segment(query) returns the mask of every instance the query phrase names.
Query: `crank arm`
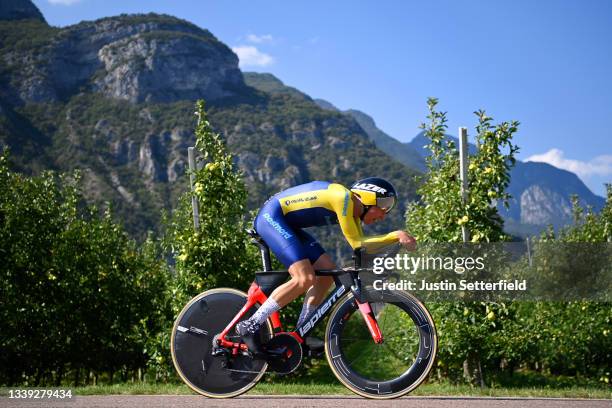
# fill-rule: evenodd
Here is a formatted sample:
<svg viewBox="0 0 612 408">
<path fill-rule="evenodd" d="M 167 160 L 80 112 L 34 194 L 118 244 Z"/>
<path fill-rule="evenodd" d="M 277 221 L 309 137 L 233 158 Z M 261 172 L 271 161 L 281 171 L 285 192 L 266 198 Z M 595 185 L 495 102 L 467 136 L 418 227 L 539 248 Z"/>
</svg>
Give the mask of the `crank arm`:
<svg viewBox="0 0 612 408">
<path fill-rule="evenodd" d="M 281 358 L 287 350 L 286 346 L 279 349 L 267 350 L 263 353 L 262 353 L 265 357 L 274 359 L 275 358 Z"/>
</svg>

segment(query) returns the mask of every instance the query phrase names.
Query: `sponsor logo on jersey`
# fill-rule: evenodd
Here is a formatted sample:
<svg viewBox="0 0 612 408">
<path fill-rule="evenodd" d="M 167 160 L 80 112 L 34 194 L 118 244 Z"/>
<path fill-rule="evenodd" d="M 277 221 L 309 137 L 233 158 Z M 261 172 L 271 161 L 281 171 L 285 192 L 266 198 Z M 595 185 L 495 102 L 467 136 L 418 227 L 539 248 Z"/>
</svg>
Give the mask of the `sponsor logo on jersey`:
<svg viewBox="0 0 612 408">
<path fill-rule="evenodd" d="M 309 196 L 311 197 L 293 199 L 291 200 L 285 200 L 284 204 L 287 206 L 288 206 L 291 204 L 295 204 L 295 203 L 312 201 L 317 199 L 317 196 Z"/>
<path fill-rule="evenodd" d="M 299 333 L 302 338 L 305 334 L 312 329 L 315 325 L 333 305 L 338 299 L 345 291 L 347 289 L 343 286 L 340 286 L 332 296 L 316 310 L 314 314 L 299 328 Z"/>
<path fill-rule="evenodd" d="M 353 187 L 353 189 L 369 191 L 376 192 L 383 194 L 384 194 L 388 191 L 387 190 L 383 188 L 373 184 L 365 183 L 359 183 Z"/>
<path fill-rule="evenodd" d="M 263 213 L 263 218 L 282 236 L 286 239 L 292 238 L 292 234 L 291 234 L 287 231 L 277 222 L 271 217 L 269 213 Z"/>
</svg>

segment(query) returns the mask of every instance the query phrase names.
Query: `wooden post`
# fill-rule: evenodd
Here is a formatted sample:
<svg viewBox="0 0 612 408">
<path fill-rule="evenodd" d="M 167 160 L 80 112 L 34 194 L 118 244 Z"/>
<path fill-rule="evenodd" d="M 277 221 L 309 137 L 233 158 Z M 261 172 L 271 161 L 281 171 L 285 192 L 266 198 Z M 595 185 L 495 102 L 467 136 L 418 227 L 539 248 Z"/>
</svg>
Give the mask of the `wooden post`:
<svg viewBox="0 0 612 408">
<path fill-rule="evenodd" d="M 460 169 L 461 189 L 461 193 L 462 203 L 465 207 L 468 201 L 468 179 L 467 175 L 468 163 L 468 153 L 467 132 L 467 128 L 463 127 L 459 127 L 459 149 Z M 462 238 L 464 242 L 468 242 L 470 239 L 468 230 L 466 226 L 462 224 Z"/>
<path fill-rule="evenodd" d="M 195 171 L 196 171 L 194 147 L 188 147 L 188 158 L 190 173 L 190 184 L 192 193 L 194 192 L 195 186 Z M 192 206 L 193 214 L 194 230 L 197 232 L 200 226 L 199 217 L 199 204 L 196 196 L 192 194 Z"/>
</svg>

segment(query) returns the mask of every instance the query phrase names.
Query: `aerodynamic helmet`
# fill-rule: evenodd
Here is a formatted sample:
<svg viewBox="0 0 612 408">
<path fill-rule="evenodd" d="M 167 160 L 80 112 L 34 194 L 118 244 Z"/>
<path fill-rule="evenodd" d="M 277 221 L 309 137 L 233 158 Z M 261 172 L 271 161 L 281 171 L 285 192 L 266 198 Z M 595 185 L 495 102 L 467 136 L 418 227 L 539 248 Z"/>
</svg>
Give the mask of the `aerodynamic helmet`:
<svg viewBox="0 0 612 408">
<path fill-rule="evenodd" d="M 388 181 L 384 179 L 376 177 L 370 177 L 356 181 L 356 182 L 351 185 L 350 190 L 359 196 L 363 205 L 368 206 L 366 207 L 376 206 L 382 209 L 387 213 L 393 209 L 397 201 L 397 194 L 393 185 Z"/>
</svg>

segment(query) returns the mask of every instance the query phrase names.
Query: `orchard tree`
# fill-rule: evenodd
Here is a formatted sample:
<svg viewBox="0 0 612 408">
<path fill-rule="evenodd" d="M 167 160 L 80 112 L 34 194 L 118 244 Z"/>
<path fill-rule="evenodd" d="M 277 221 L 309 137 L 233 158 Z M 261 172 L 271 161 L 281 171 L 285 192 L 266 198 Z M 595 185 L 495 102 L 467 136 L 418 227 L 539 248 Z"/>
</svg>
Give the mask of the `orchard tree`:
<svg viewBox="0 0 612 408">
<path fill-rule="evenodd" d="M 482 110 L 474 112 L 479 120 L 476 130 L 477 153 L 469 156 L 468 179 L 469 197 L 467 203 L 463 204 L 460 191 L 459 168 L 459 153 L 454 141 L 446 137 L 447 125 L 446 113 L 435 110 L 439 100 L 435 98 L 429 98 L 428 103 L 430 123 L 421 125 L 430 142 L 427 146 L 431 154 L 426 158 L 428 172 L 423 183 L 417 191 L 421 198 L 419 202 L 412 203 L 407 209 L 407 227 L 419 242 L 462 242 L 461 226 L 465 225 L 470 232 L 472 242 L 492 242 L 503 241 L 508 238 L 503 232 L 503 222 L 497 211 L 496 205 L 499 200 L 507 207 L 509 195 L 505 191 L 510 181 L 510 169 L 515 163 L 515 155 L 518 151 L 518 147 L 512 143 L 512 137 L 517 130 L 519 123 L 515 121 L 492 125 L 493 119 Z"/>
<path fill-rule="evenodd" d="M 204 290 L 219 286 L 228 286 L 244 289 L 253 278 L 254 264 L 254 251 L 246 249 L 248 241 L 245 229 L 248 225 L 244 218 L 247 193 L 240 174 L 237 170 L 221 136 L 213 131 L 204 108 L 204 101 L 198 101 L 197 106 L 196 148 L 199 154 L 197 170 L 196 169 L 194 191 L 186 194 L 181 198 L 181 203 L 170 224 L 170 236 L 169 245 L 176 258 L 176 311 L 194 295 Z M 199 201 L 199 230 L 194 230 L 190 202 L 193 195 Z"/>
<path fill-rule="evenodd" d="M 172 288 L 173 312 L 175 318 L 187 301 L 197 294 L 215 287 L 232 287 L 246 291 L 258 267 L 259 258 L 254 246 L 250 245 L 246 230 L 249 225 L 246 209 L 247 192 L 240 173 L 235 167 L 232 156 L 228 151 L 220 134 L 213 131 L 206 112 L 204 101 L 199 100 L 196 105 L 196 115 L 198 119 L 195 131 L 198 160 L 196 168 L 194 191 L 186 193 L 181 197 L 179 205 L 170 219 L 166 221 L 165 247 L 174 255 L 175 265 L 175 276 Z M 171 326 L 169 323 L 167 330 L 159 335 L 155 343 L 155 356 L 150 363 L 156 370 L 159 377 L 173 376 L 174 370 L 171 363 L 169 350 Z M 192 217 L 191 200 L 194 196 L 199 204 L 199 229 L 195 229 Z"/>
<path fill-rule="evenodd" d="M 573 197 L 573 207 L 574 223 L 555 232 L 551 229 L 535 242 L 534 250 L 537 266 L 545 266 L 532 271 L 539 276 L 547 272 L 546 281 L 552 281 L 564 288 L 571 288 L 573 297 L 568 299 L 561 297 L 534 303 L 520 310 L 521 319 L 531 325 L 532 340 L 536 345 L 530 359 L 531 366 L 545 373 L 595 380 L 605 386 L 610 386 L 612 355 L 612 304 L 609 300 L 611 291 L 612 229 L 612 185 L 608 184 L 606 204 L 599 214 L 581 207 L 577 197 Z"/>
<path fill-rule="evenodd" d="M 97 209 L 86 205 L 80 192 L 77 173 L 68 176 L 47 172 L 35 177 L 28 177 L 9 170 L 8 154 L 0 155 L 0 262 L 2 266 L 0 284 L 0 384 L 25 385 L 61 384 L 69 375 L 77 386 L 105 372 L 112 381 L 114 371 L 120 371 L 126 377 L 142 371 L 149 357 L 145 345 L 149 337 L 162 329 L 163 317 L 167 312 L 168 269 L 157 255 L 155 243 L 150 239 L 139 248 L 113 219 L 109 209 L 102 217 Z"/>
<path fill-rule="evenodd" d="M 459 153 L 454 141 L 446 137 L 447 125 L 446 113 L 436 110 L 438 102 L 437 98 L 428 98 L 429 123 L 421 125 L 429 142 L 427 146 L 431 154 L 426 159 L 428 171 L 419 189 L 420 200 L 409 205 L 406 215 L 408 231 L 415 236 L 420 243 L 435 243 L 462 242 L 461 226 L 466 226 L 470 233 L 472 242 L 495 242 L 508 240 L 503 231 L 503 222 L 497 211 L 497 203 L 501 201 L 506 207 L 509 196 L 505 191 L 510 181 L 510 170 L 514 163 L 518 147 L 511 142 L 519 124 L 515 121 L 493 124 L 493 119 L 482 110 L 474 112 L 478 119 L 476 130 L 477 152 L 469 157 L 468 180 L 469 197 L 466 203 L 462 202 L 459 172 Z M 459 377 L 461 372 L 470 382 L 483 386 L 483 364 L 494 359 L 495 350 L 490 347 L 495 342 L 491 333 L 503 331 L 504 319 L 510 319 L 512 312 L 506 305 L 487 302 L 457 302 L 432 305 L 432 310 L 437 319 L 441 338 L 440 343 L 439 366 L 444 375 Z"/>
</svg>

